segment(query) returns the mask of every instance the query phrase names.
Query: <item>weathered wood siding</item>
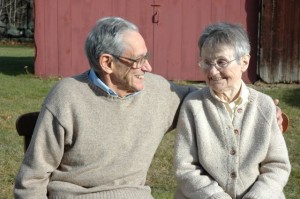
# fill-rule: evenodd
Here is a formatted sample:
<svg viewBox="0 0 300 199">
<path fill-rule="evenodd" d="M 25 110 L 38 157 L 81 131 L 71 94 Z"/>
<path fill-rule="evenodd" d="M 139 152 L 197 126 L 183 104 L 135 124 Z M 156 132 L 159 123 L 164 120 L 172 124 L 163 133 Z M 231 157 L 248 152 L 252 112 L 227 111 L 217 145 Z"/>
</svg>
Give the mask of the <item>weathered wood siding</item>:
<svg viewBox="0 0 300 199">
<path fill-rule="evenodd" d="M 198 55 L 197 43 L 200 33 L 206 25 L 219 21 L 226 21 L 243 24 L 249 33 L 252 46 L 251 60 L 251 64 L 248 70 L 242 78 L 247 82 L 254 82 L 257 78 L 256 70 L 257 62 L 257 34 L 258 22 L 259 0 L 142 0 L 53 0 L 49 1 L 45 0 L 35 0 L 35 33 L 36 51 L 35 74 L 41 76 L 70 76 L 88 69 L 88 63 L 85 57 L 83 48 L 86 35 L 94 24 L 96 20 L 104 16 L 118 16 L 123 17 L 137 24 L 146 41 L 149 50 L 151 54 L 151 58 L 150 62 L 153 67 L 153 72 L 162 75 L 168 79 L 177 80 L 204 81 L 203 77 L 197 65 Z"/>
<path fill-rule="evenodd" d="M 300 82 L 300 0 L 262 0 L 260 36 L 259 65 L 258 72 L 262 80 L 268 83 L 285 83 Z"/>
</svg>

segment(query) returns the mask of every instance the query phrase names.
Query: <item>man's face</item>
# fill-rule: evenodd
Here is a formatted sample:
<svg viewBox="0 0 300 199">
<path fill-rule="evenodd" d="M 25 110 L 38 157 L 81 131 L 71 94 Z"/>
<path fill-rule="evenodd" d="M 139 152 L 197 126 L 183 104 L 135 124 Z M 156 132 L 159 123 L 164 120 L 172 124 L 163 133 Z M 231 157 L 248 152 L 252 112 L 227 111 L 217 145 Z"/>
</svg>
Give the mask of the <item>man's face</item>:
<svg viewBox="0 0 300 199">
<path fill-rule="evenodd" d="M 118 93 L 119 96 L 123 97 L 127 95 L 144 89 L 144 78 L 145 72 L 151 72 L 152 68 L 147 60 L 137 68 L 137 63 L 129 60 L 125 58 L 128 58 L 133 60 L 137 60 L 142 57 L 143 57 L 148 53 L 146 45 L 144 40 L 140 33 L 133 31 L 128 31 L 124 33 L 123 40 L 125 44 L 125 48 L 124 52 L 119 59 L 114 59 L 113 64 L 114 62 L 114 67 L 112 68 L 111 79 L 111 85 L 109 85 L 114 91 Z"/>
</svg>

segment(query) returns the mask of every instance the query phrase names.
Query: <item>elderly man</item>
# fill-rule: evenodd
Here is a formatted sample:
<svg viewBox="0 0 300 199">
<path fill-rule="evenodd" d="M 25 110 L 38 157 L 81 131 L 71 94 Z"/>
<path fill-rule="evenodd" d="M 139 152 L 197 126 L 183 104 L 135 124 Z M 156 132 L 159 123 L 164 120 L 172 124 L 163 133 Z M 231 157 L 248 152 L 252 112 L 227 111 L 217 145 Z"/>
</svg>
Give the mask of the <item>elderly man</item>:
<svg viewBox="0 0 300 199">
<path fill-rule="evenodd" d="M 14 193 L 16 198 L 100 198 L 107 199 L 111 198 L 120 199 L 151 199 L 151 188 L 145 184 L 147 172 L 155 152 L 165 133 L 175 127 L 177 110 L 184 97 L 196 88 L 191 87 L 174 85 L 159 75 L 151 74 L 152 68 L 148 61 L 149 53 L 144 40 L 135 25 L 123 19 L 116 17 L 101 18 L 88 35 L 85 46 L 86 53 L 91 69 L 77 76 L 64 79 L 57 84 L 48 95 L 43 104 L 29 148 L 26 153 L 16 180 Z"/>
</svg>

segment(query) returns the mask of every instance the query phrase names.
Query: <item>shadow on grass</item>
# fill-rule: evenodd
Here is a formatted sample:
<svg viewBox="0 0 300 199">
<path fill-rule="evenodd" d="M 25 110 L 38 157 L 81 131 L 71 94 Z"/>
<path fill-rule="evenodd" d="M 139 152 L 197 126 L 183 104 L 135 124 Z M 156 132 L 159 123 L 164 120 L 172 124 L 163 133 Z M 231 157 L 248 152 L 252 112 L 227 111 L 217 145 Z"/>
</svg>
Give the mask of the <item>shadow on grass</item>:
<svg viewBox="0 0 300 199">
<path fill-rule="evenodd" d="M 300 101 L 299 103 L 300 97 L 300 88 L 296 88 L 292 89 L 288 89 L 284 92 L 282 93 L 285 94 L 281 97 L 285 99 L 283 101 L 289 105 L 293 107 L 295 107 L 300 108 Z"/>
<path fill-rule="evenodd" d="M 34 74 L 34 57 L 1 57 L 0 55 L 0 73 L 7 75 L 16 76 L 22 74 Z"/>
</svg>

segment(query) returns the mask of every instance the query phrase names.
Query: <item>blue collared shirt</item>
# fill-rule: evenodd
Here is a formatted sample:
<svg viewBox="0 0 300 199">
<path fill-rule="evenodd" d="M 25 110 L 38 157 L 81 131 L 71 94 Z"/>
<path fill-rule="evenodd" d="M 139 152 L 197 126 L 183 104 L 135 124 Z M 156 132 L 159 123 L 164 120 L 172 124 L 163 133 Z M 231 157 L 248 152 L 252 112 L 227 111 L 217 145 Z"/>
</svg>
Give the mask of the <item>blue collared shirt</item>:
<svg viewBox="0 0 300 199">
<path fill-rule="evenodd" d="M 93 82 L 92 83 L 100 88 L 104 91 L 111 96 L 118 97 L 118 94 L 115 92 L 110 88 L 99 78 L 97 76 L 94 70 L 92 69 L 90 69 L 89 75 L 89 79 Z M 136 92 L 128 95 L 124 98 L 135 95 L 141 92 L 139 91 L 140 92 Z"/>
<path fill-rule="evenodd" d="M 93 83 L 93 84 L 99 87 L 104 91 L 110 95 L 113 96 L 118 97 L 118 95 L 110 88 L 102 81 L 101 82 L 100 78 L 98 78 L 94 70 L 92 69 L 91 68 L 89 74 L 89 78 Z"/>
</svg>

